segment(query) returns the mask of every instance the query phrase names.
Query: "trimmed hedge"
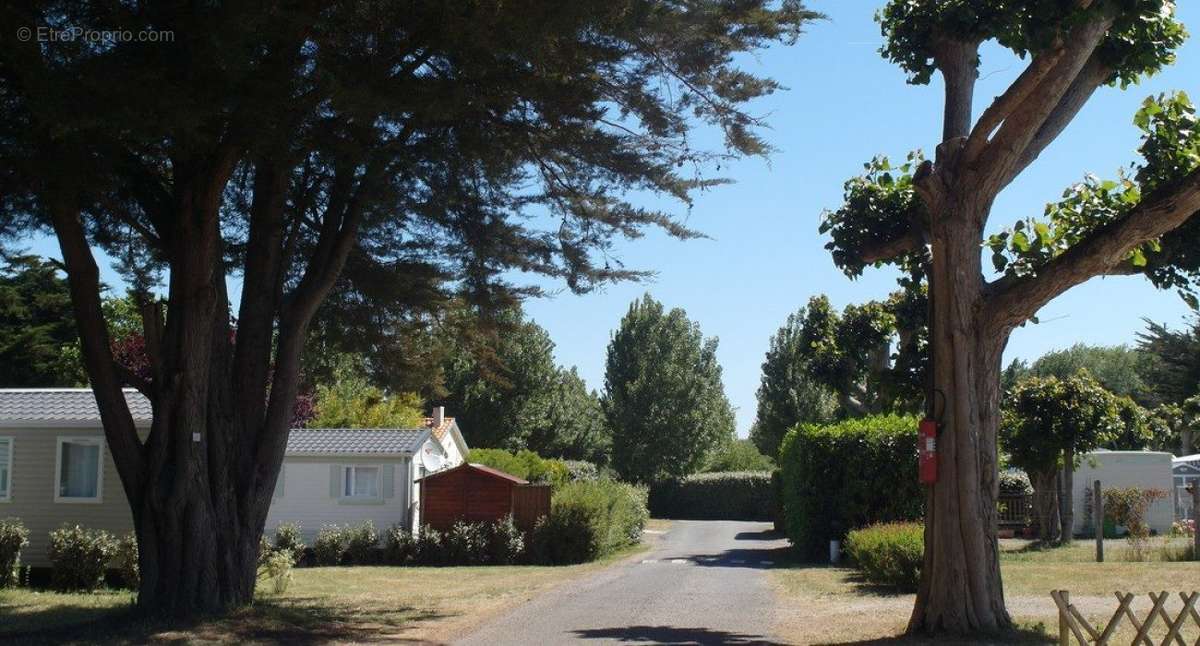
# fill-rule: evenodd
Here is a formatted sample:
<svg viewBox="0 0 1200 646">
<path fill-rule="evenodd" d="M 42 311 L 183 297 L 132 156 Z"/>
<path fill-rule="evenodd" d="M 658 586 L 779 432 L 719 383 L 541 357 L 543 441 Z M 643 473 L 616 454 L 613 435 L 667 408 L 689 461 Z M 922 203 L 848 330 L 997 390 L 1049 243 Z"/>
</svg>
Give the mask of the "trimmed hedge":
<svg viewBox="0 0 1200 646">
<path fill-rule="evenodd" d="M 924 549 L 923 534 L 924 529 L 922 523 L 886 523 L 852 531 L 847 536 L 845 547 L 847 553 L 867 580 L 875 584 L 899 587 L 908 590 L 915 590 L 919 584 Z"/>
<path fill-rule="evenodd" d="M 917 479 L 917 418 L 889 415 L 848 420 L 832 425 L 801 425 L 788 432 L 781 445 L 780 458 L 786 533 L 802 557 L 816 560 L 827 558 L 829 540 L 842 538 L 847 531 L 876 523 L 919 519 L 923 514 L 924 492 Z"/>
<path fill-rule="evenodd" d="M 714 520 L 769 520 L 773 518 L 774 496 L 770 471 L 755 472 L 719 472 L 695 474 L 689 476 L 661 481 L 652 485 L 649 492 L 649 508 L 652 516 L 664 518 Z"/>
<path fill-rule="evenodd" d="M 550 515 L 540 519 L 534 529 L 530 549 L 530 557 L 535 563 L 552 564 L 582 563 L 607 556 L 620 549 L 638 542 L 649 515 L 647 509 L 647 493 L 644 488 L 611 480 L 571 482 L 556 489 L 553 495 Z"/>
</svg>

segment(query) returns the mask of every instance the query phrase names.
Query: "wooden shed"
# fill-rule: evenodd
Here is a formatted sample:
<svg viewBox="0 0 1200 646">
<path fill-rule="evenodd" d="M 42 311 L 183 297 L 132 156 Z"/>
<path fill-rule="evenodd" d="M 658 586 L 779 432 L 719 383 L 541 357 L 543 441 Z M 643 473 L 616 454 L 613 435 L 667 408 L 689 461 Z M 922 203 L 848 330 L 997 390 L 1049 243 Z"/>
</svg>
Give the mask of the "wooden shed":
<svg viewBox="0 0 1200 646">
<path fill-rule="evenodd" d="M 518 527 L 526 531 L 531 530 L 539 517 L 548 514 L 550 509 L 550 485 L 536 485 L 510 474 L 483 465 L 465 463 L 454 468 L 431 474 L 419 479 L 421 524 L 440 531 L 448 530 L 456 521 L 479 522 L 492 522 L 512 514 Z"/>
</svg>

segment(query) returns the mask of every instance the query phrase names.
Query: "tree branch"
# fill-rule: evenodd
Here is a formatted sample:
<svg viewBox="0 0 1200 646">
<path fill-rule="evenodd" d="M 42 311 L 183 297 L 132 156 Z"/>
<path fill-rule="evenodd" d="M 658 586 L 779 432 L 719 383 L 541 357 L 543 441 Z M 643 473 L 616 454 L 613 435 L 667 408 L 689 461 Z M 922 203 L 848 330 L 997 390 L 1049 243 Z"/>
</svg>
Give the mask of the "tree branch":
<svg viewBox="0 0 1200 646">
<path fill-rule="evenodd" d="M 942 74 L 945 86 L 944 120 L 942 142 L 970 134 L 975 83 L 978 77 L 978 42 L 966 42 L 946 40 L 937 45 L 936 62 Z"/>
<path fill-rule="evenodd" d="M 1066 38 L 1062 53 L 1052 68 L 1033 89 L 1025 93 L 1025 98 L 1007 114 L 993 139 L 983 147 L 975 161 L 983 179 L 983 191 L 993 196 L 1004 186 L 1006 178 L 1010 178 L 1020 159 L 1077 79 L 1111 25 L 1114 18 L 1109 14 L 1100 14 L 1075 27 Z"/>
<path fill-rule="evenodd" d="M 989 285 L 983 320 L 997 328 L 1014 327 L 1034 316 L 1041 307 L 1070 288 L 1096 276 L 1130 272 L 1127 255 L 1139 245 L 1158 238 L 1182 225 L 1200 211 L 1200 169 L 1196 169 L 1179 181 L 1152 193 L 1125 216 L 1095 230 L 1080 242 L 1047 263 L 1033 276 L 1012 280 L 1001 280 Z"/>
<path fill-rule="evenodd" d="M 921 236 L 914 230 L 910 229 L 909 233 L 886 242 L 866 247 L 862 250 L 860 257 L 865 264 L 872 264 L 890 260 L 907 253 L 918 251 L 924 248 L 924 242 Z"/>
</svg>

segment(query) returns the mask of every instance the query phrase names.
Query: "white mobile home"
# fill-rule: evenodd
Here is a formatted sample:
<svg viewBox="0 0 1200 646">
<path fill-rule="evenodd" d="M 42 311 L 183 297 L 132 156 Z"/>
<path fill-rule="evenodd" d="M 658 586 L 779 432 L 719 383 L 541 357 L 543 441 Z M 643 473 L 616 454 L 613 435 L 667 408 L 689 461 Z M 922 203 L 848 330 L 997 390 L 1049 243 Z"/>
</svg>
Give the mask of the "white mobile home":
<svg viewBox="0 0 1200 646">
<path fill-rule="evenodd" d="M 1197 511 L 1193 509 L 1191 493 L 1187 490 L 1189 486 L 1200 486 L 1200 454 L 1196 454 L 1173 459 L 1174 497 L 1177 518 L 1183 520 L 1197 520 Z"/>
<path fill-rule="evenodd" d="M 97 407 L 90 389 L 0 389 L 0 518 L 17 517 L 30 531 L 30 544 L 22 553 L 23 564 L 45 566 L 48 532 L 66 523 L 123 534 L 132 530 L 132 517 L 113 461 L 107 449 Z M 412 528 L 419 520 L 419 492 L 414 481 L 426 473 L 460 464 L 467 448 L 455 421 L 438 410 L 420 429 L 293 429 L 289 437 L 282 470 L 265 526 L 270 533 L 281 522 L 299 522 L 308 541 L 323 524 L 359 523 L 370 519 L 380 529 L 396 524 Z M 140 432 L 147 433 L 152 419 L 149 402 L 136 391 L 126 390 L 126 398 Z"/>
<path fill-rule="evenodd" d="M 1074 534 L 1081 534 L 1090 530 L 1091 522 L 1085 511 L 1085 491 L 1092 488 L 1096 480 L 1101 481 L 1102 488 L 1125 488 L 1156 489 L 1167 493 L 1167 497 L 1153 504 L 1147 513 L 1147 521 L 1151 530 L 1163 534 L 1168 533 L 1174 520 L 1173 500 L 1170 493 L 1173 488 L 1171 466 L 1173 456 L 1169 453 L 1145 451 L 1110 451 L 1100 450 L 1080 456 L 1080 465 L 1075 472 L 1073 496 L 1074 506 Z"/>
</svg>

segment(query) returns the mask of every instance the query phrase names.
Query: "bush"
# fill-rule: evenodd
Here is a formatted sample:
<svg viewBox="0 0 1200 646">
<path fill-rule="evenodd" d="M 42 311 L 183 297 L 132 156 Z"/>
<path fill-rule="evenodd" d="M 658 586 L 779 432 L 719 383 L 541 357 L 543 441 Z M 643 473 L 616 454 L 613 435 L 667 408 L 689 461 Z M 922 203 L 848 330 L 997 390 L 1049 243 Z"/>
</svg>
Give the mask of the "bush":
<svg viewBox="0 0 1200 646">
<path fill-rule="evenodd" d="M 399 525 L 393 525 L 384 533 L 384 545 L 383 554 L 384 562 L 389 565 L 408 565 L 416 560 L 417 543 L 416 538 L 410 530 Z"/>
<path fill-rule="evenodd" d="M 829 540 L 842 538 L 846 531 L 876 523 L 919 519 L 923 514 L 924 493 L 917 479 L 916 419 L 912 417 L 877 416 L 844 421 L 833 425 L 801 425 L 788 432 L 781 446 L 780 456 L 786 533 L 802 557 L 813 559 L 826 558 Z"/>
<path fill-rule="evenodd" d="M 533 560 L 543 563 L 557 564 L 586 562 L 609 555 L 622 548 L 637 542 L 649 516 L 647 509 L 647 491 L 643 488 L 610 480 L 601 480 L 593 482 L 574 482 L 563 486 L 554 492 L 550 514 L 540 519 L 534 529 L 531 549 Z"/>
<path fill-rule="evenodd" d="M 321 527 L 315 538 L 313 548 L 315 560 L 318 565 L 327 566 L 338 565 L 345 554 L 347 547 L 348 537 L 345 529 L 335 525 L 326 525 Z"/>
<path fill-rule="evenodd" d="M 1028 475 L 1022 471 L 1012 470 L 1004 470 L 999 472 L 999 491 L 1001 495 L 1009 495 L 1013 496 L 1022 495 L 1032 495 L 1033 491 Z"/>
<path fill-rule="evenodd" d="M 442 534 L 433 528 L 427 526 L 420 529 L 415 542 L 414 559 L 416 563 L 423 565 L 441 565 L 445 563 L 445 554 L 443 548 L 444 543 Z"/>
<path fill-rule="evenodd" d="M 919 583 L 924 551 L 923 534 L 923 525 L 919 523 L 889 523 L 875 525 L 849 532 L 845 545 L 846 552 L 867 580 L 875 584 L 899 587 L 908 590 L 915 590 Z"/>
<path fill-rule="evenodd" d="M 594 463 L 581 460 L 565 460 L 563 462 L 567 469 L 570 481 L 576 481 L 580 480 L 587 481 L 592 481 L 600 478 L 600 468 Z"/>
<path fill-rule="evenodd" d="M 472 449 L 469 454 L 469 462 L 480 464 L 494 468 L 534 483 L 543 483 L 558 487 L 572 480 L 571 473 L 567 463 L 561 460 L 543 458 L 530 450 L 523 450 L 513 453 L 499 449 Z"/>
<path fill-rule="evenodd" d="M 375 563 L 378 559 L 379 533 L 370 519 L 356 526 L 347 526 L 343 531 L 346 543 L 345 556 L 349 563 L 355 565 L 369 565 Z"/>
<path fill-rule="evenodd" d="M 682 478 L 664 480 L 652 485 L 649 491 L 649 511 L 655 517 L 684 519 L 769 520 L 773 517 L 774 499 L 770 471 L 755 472 L 724 472 L 696 474 Z"/>
<path fill-rule="evenodd" d="M 721 447 L 709 460 L 704 469 L 705 472 L 753 472 L 764 471 L 769 472 L 775 468 L 775 461 L 770 457 L 761 453 L 755 445 L 748 439 L 736 439 Z"/>
<path fill-rule="evenodd" d="M 0 589 L 17 585 L 21 550 L 28 545 L 28 530 L 18 519 L 12 518 L 0 519 Z"/>
<path fill-rule="evenodd" d="M 295 523 L 280 523 L 276 529 L 274 539 L 274 551 L 282 551 L 291 554 L 293 559 L 293 563 L 298 563 L 302 558 L 306 547 L 303 541 L 300 525 Z"/>
<path fill-rule="evenodd" d="M 488 529 L 486 523 L 458 521 L 454 523 L 444 537 L 445 559 L 449 565 L 481 565 L 486 563 L 489 551 Z"/>
<path fill-rule="evenodd" d="M 498 565 L 507 565 L 515 563 L 523 556 L 525 545 L 523 533 L 515 524 L 512 516 L 508 515 L 504 518 L 493 523 L 488 528 L 488 544 L 487 549 L 489 562 Z"/>
<path fill-rule="evenodd" d="M 135 533 L 131 532 L 121 538 L 116 545 L 114 563 L 126 587 L 133 590 L 137 590 L 140 583 L 140 571 L 138 545 Z"/>
<path fill-rule="evenodd" d="M 61 590 L 76 590 L 91 591 L 103 586 L 105 570 L 116 551 L 116 541 L 110 533 L 102 530 L 89 530 L 76 525 L 63 527 L 49 533 L 49 556 L 52 567 L 52 581 L 55 587 Z"/>
<path fill-rule="evenodd" d="M 270 551 L 265 560 L 260 558 L 260 575 L 269 578 L 273 584 L 273 591 L 277 594 L 285 593 L 292 579 L 292 570 L 294 566 L 294 555 L 291 551 L 284 549 L 275 549 Z"/>
</svg>

